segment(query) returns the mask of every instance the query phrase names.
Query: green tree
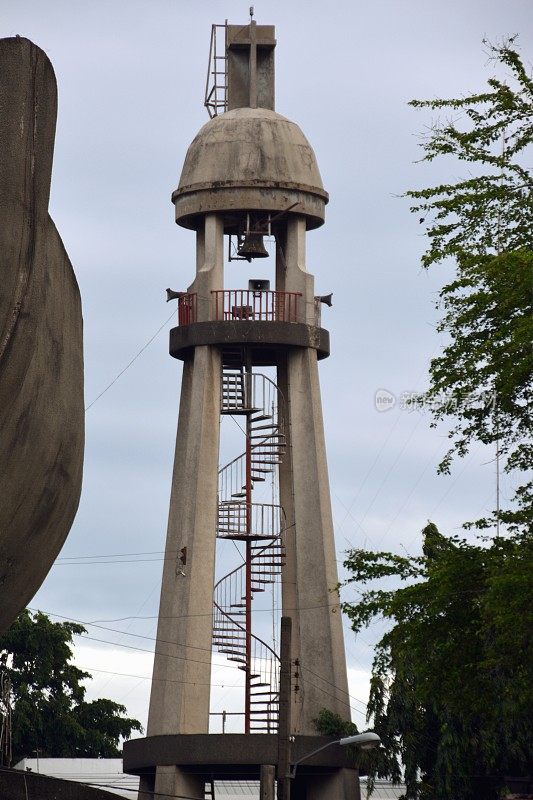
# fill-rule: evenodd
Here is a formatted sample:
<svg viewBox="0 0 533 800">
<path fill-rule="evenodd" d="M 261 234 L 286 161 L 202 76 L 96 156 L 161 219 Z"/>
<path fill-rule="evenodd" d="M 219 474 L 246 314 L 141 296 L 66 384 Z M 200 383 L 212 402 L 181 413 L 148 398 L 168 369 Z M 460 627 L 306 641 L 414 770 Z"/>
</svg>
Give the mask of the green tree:
<svg viewBox="0 0 533 800">
<path fill-rule="evenodd" d="M 0 636 L 0 671 L 4 684 L 8 681 L 11 688 L 12 738 L 12 759 L 14 763 L 25 756 L 31 756 L 38 750 L 42 757 L 115 757 L 120 755 L 120 739 L 129 737 L 133 731 L 141 731 L 142 727 L 138 720 L 125 717 L 126 707 L 107 699 L 100 699 L 90 702 L 85 701 L 86 688 L 81 683 L 92 676 L 72 664 L 72 636 L 86 632 L 82 625 L 70 622 L 54 623 L 43 613 L 24 610 L 6 633 Z"/>
<path fill-rule="evenodd" d="M 489 547 L 469 544 L 459 538 L 442 536 L 431 522 L 424 530 L 423 556 L 419 558 L 352 550 L 344 563 L 351 575 L 347 583 L 362 585 L 395 578 L 407 583 L 400 588 L 368 588 L 358 604 L 342 604 L 356 632 L 379 616 L 393 624 L 375 648 L 368 716 L 386 747 L 386 758 L 370 764 L 372 774 L 399 780 L 399 763 L 403 764 L 407 798 L 434 800 L 487 800 L 499 797 L 506 775 L 526 775 L 533 758 L 530 718 L 533 696 L 533 660 L 531 650 L 533 570 L 533 541 L 531 537 L 495 538 Z"/>
<path fill-rule="evenodd" d="M 359 770 L 360 774 L 368 776 L 367 785 L 370 791 L 374 789 L 375 776 L 385 776 L 397 782 L 401 780 L 400 762 L 397 757 L 396 739 L 391 742 L 387 739 L 387 732 L 382 726 L 381 733 L 381 745 L 379 749 L 365 750 L 350 744 L 347 749 L 354 766 Z M 340 738 L 360 733 L 357 727 L 353 722 L 344 719 L 338 714 L 328 709 L 322 709 L 313 721 L 317 730 L 320 734 Z"/>
<path fill-rule="evenodd" d="M 412 106 L 453 113 L 453 119 L 435 122 L 421 144 L 426 162 L 445 156 L 468 163 L 470 176 L 457 182 L 406 193 L 425 228 L 430 244 L 422 259 L 425 268 L 452 259 L 456 268 L 454 279 L 441 290 L 438 303 L 443 315 L 438 329 L 448 337 L 442 353 L 431 362 L 429 390 L 421 399 L 432 407 L 433 425 L 449 420 L 451 447 L 438 469 L 447 473 L 455 456 L 463 457 L 476 442 L 494 447 L 508 472 L 518 477 L 516 495 L 508 508 L 497 508 L 490 516 L 464 525 L 494 533 L 477 544 L 442 535 L 431 522 L 423 531 L 423 555 L 419 558 L 353 550 L 347 555 L 348 583 L 371 584 L 358 603 L 343 605 L 356 632 L 380 616 L 392 625 L 375 648 L 368 716 L 387 748 L 387 758 L 373 764 L 373 774 L 397 779 L 401 763 L 409 797 L 427 800 L 484 800 L 500 796 L 505 775 L 524 774 L 532 762 L 529 722 L 533 681 L 530 647 L 533 550 L 533 485 L 527 474 L 533 460 L 531 401 L 533 375 L 531 297 L 533 257 L 533 210 L 531 174 L 523 163 L 533 143 L 533 83 L 511 40 L 488 49 L 496 65 L 506 73 L 505 79 L 490 78 L 486 92 L 452 100 L 412 101 Z M 498 536 L 503 522 L 505 536 Z"/>
<path fill-rule="evenodd" d="M 501 46 L 488 46 L 493 60 L 507 72 L 505 81 L 494 77 L 488 81 L 488 91 L 454 100 L 412 101 L 413 107 L 452 111 L 456 118 L 436 122 L 422 142 L 425 162 L 447 155 L 466 163 L 477 173 L 457 182 L 406 193 L 415 202 L 411 209 L 427 227 L 429 246 L 421 261 L 426 268 L 450 258 L 457 264 L 454 280 L 442 288 L 437 305 L 444 313 L 437 329 L 448 336 L 448 344 L 430 366 L 430 387 L 424 398 L 433 410 L 433 426 L 445 419 L 453 420 L 449 436 L 453 445 L 440 465 L 441 472 L 448 472 L 454 455 L 464 456 L 474 441 L 497 447 L 506 472 L 525 475 L 533 460 L 532 376 L 533 372 L 532 335 L 533 222 L 532 175 L 523 163 L 533 142 L 533 82 L 516 51 L 513 38 Z M 511 531 L 530 528 L 533 514 L 533 483 L 525 478 L 519 484 L 512 505 L 472 524 L 485 529 L 503 521 Z"/>
</svg>

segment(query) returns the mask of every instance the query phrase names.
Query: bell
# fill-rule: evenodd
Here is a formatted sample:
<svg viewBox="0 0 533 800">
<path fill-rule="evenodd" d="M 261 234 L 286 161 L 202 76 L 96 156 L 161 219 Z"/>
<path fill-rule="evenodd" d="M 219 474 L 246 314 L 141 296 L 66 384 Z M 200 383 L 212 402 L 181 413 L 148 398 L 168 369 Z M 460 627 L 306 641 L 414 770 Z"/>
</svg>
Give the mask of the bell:
<svg viewBox="0 0 533 800">
<path fill-rule="evenodd" d="M 261 258 L 268 257 L 269 254 L 264 245 L 263 240 L 263 235 L 259 233 L 247 233 L 244 237 L 243 243 L 238 246 L 238 255 L 250 261 L 254 258 Z"/>
</svg>

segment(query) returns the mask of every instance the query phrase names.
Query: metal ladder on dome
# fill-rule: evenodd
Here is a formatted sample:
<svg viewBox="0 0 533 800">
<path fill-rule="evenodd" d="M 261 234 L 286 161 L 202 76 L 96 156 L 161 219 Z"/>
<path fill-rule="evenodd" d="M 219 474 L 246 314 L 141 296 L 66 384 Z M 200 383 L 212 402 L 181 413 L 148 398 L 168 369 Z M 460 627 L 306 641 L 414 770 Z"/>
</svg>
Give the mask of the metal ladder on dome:
<svg viewBox="0 0 533 800">
<path fill-rule="evenodd" d="M 219 471 L 219 492 L 217 537 L 246 541 L 249 567 L 245 561 L 217 582 L 214 595 L 213 646 L 247 673 L 247 694 L 246 701 L 249 732 L 273 732 L 277 730 L 279 707 L 279 656 L 271 646 L 251 632 L 246 618 L 252 598 L 280 580 L 285 554 L 282 537 L 285 526 L 283 510 L 279 504 L 250 502 L 250 490 L 259 482 L 263 482 L 281 461 L 285 452 L 285 436 L 283 432 L 283 415 L 279 409 L 279 393 L 276 385 L 265 375 L 244 371 L 240 352 L 227 351 L 225 355 L 221 384 L 221 414 L 248 415 L 249 450 L 232 460 Z"/>
<path fill-rule="evenodd" d="M 227 96 L 228 86 L 227 63 L 226 47 L 227 41 L 227 22 L 224 24 L 212 24 L 209 58 L 204 103 L 211 119 L 227 110 L 228 102 Z M 220 49 L 221 43 L 218 37 L 219 29 L 224 30 L 223 39 L 223 50 L 221 55 Z"/>
</svg>

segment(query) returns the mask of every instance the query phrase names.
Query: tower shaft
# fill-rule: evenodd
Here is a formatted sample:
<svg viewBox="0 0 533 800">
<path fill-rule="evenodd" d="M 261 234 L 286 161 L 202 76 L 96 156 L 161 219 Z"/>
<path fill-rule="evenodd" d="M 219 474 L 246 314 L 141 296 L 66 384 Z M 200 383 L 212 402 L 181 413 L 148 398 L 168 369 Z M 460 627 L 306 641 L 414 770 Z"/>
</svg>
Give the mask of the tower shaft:
<svg viewBox="0 0 533 800">
<path fill-rule="evenodd" d="M 205 798 L 205 783 L 228 773 L 259 775 L 261 766 L 277 764 L 280 657 L 277 627 L 281 613 L 292 618 L 292 641 L 289 666 L 292 680 L 288 710 L 295 754 L 312 751 L 320 740 L 313 720 L 326 708 L 349 720 L 350 714 L 317 360 L 329 356 L 329 335 L 320 325 L 320 301 L 314 294 L 314 277 L 306 271 L 306 232 L 322 224 L 327 199 L 312 149 L 298 127 L 274 111 L 274 28 L 252 24 L 225 28 L 225 67 L 223 71 L 214 46 L 214 73 L 228 76 L 226 113 L 216 117 L 220 102 L 216 93 L 211 109 L 216 114 L 191 143 L 174 200 L 177 223 L 196 232 L 196 277 L 186 292 L 171 293 L 178 297 L 178 324 L 170 333 L 170 353 L 184 364 L 147 738 L 125 745 L 125 768 L 141 775 L 141 796 Z M 345 755 L 332 748 L 300 770 L 293 788 L 297 800 L 349 800 L 356 791 L 357 771 L 346 768 Z M 240 734 L 209 732 L 218 712 L 210 708 L 212 650 L 228 684 L 241 682 Z M 271 239 L 274 290 L 268 280 L 251 280 L 247 288 L 226 288 L 224 278 L 233 262 L 268 256 L 263 239 Z M 241 430 L 243 451 L 219 467 L 220 417 L 232 417 Z M 262 613 L 271 599 L 274 624 L 271 631 Z M 281 610 L 275 604 L 279 587 Z"/>
</svg>

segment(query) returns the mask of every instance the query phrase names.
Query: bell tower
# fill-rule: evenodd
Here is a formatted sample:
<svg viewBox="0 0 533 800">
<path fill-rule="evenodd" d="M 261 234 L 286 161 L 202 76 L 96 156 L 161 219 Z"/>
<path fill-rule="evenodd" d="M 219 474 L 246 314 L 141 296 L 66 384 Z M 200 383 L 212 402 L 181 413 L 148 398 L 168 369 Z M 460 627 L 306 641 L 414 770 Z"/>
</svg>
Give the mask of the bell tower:
<svg viewBox="0 0 533 800">
<path fill-rule="evenodd" d="M 141 797 L 211 797 L 206 788 L 223 775 L 258 775 L 262 765 L 277 765 L 280 688 L 279 618 L 292 618 L 290 657 L 291 686 L 287 706 L 295 759 L 321 744 L 313 720 L 324 707 L 350 719 L 342 627 L 336 591 L 337 572 L 317 362 L 329 355 L 329 335 L 320 323 L 321 297 L 315 296 L 314 277 L 307 271 L 305 248 L 307 233 L 323 225 L 327 197 L 312 148 L 298 126 L 274 110 L 275 28 L 252 21 L 246 25 L 213 26 L 206 103 L 210 118 L 188 148 L 178 187 L 172 195 L 177 223 L 196 235 L 196 276 L 186 291 L 167 291 L 178 307 L 178 324 L 170 331 L 170 354 L 184 364 L 147 738 L 125 744 L 124 769 L 141 775 Z M 340 800 L 356 796 L 357 772 L 344 764 L 344 755 L 331 748 L 301 768 L 292 785 L 292 800 Z M 242 677 L 239 733 L 210 733 L 217 714 L 209 711 L 212 652 L 223 658 L 228 673 Z M 228 459 L 224 433 L 231 417 L 236 424 L 231 440 L 236 451 Z M 258 277 L 258 272 L 270 268 L 271 278 Z M 271 603 L 270 623 L 265 615 L 267 600 Z"/>
</svg>

